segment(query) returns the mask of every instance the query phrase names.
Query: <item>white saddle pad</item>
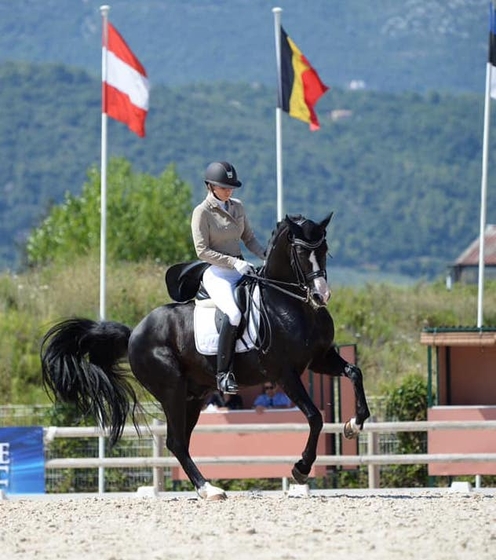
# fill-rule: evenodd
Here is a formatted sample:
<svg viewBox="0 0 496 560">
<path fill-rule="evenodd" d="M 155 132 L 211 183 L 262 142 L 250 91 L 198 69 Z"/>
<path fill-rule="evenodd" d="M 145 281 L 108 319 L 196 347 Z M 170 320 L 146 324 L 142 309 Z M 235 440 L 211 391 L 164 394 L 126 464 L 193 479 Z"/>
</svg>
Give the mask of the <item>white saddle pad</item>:
<svg viewBox="0 0 496 560">
<path fill-rule="evenodd" d="M 196 349 L 200 353 L 206 355 L 213 355 L 217 354 L 219 335 L 215 323 L 215 313 L 217 309 L 211 300 L 195 301 L 194 318 L 194 328 Z M 249 317 L 249 321 L 241 337 L 236 341 L 235 352 L 237 353 L 246 352 L 252 349 L 257 338 L 260 317 L 259 310 L 259 288 L 256 286 L 253 293 L 253 301 L 249 302 L 252 307 Z"/>
</svg>

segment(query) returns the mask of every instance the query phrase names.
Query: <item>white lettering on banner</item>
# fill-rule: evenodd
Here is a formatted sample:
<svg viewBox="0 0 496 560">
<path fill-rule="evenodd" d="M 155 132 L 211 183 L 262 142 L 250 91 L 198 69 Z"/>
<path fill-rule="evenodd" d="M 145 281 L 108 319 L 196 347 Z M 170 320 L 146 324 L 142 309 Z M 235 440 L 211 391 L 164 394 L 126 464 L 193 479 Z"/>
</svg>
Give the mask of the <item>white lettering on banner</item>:
<svg viewBox="0 0 496 560">
<path fill-rule="evenodd" d="M 10 443 L 0 443 L 0 487 L 8 487 L 9 480 L 10 460 Z"/>
</svg>

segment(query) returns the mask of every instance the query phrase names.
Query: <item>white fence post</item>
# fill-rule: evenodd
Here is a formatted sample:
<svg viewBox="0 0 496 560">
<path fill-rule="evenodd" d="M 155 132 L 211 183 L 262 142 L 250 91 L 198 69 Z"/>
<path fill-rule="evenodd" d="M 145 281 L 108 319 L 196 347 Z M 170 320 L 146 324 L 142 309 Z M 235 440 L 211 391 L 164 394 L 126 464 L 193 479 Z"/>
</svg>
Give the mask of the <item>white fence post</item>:
<svg viewBox="0 0 496 560">
<path fill-rule="evenodd" d="M 155 492 L 159 492 L 163 491 L 164 485 L 164 468 L 156 465 L 153 469 L 153 487 Z M 155 430 L 154 429 L 153 436 L 153 458 L 160 458 L 163 456 L 164 442 L 164 437 Z M 154 419 L 153 424 L 154 427 L 158 427 L 163 425 L 164 423 L 157 419 Z"/>
<path fill-rule="evenodd" d="M 105 493 L 105 469 L 102 465 L 98 469 L 98 490 L 99 494 Z M 101 435 L 98 438 L 98 444 L 99 442 L 98 448 L 99 452 L 98 455 L 99 459 L 105 459 L 105 437 Z"/>
<path fill-rule="evenodd" d="M 371 489 L 380 488 L 380 466 L 375 464 L 371 462 L 368 466 L 368 487 Z M 379 447 L 379 438 L 378 434 L 374 431 L 367 431 L 367 452 L 368 456 L 372 456 L 377 455 Z M 371 423 L 375 421 L 375 418 L 371 418 Z"/>
</svg>

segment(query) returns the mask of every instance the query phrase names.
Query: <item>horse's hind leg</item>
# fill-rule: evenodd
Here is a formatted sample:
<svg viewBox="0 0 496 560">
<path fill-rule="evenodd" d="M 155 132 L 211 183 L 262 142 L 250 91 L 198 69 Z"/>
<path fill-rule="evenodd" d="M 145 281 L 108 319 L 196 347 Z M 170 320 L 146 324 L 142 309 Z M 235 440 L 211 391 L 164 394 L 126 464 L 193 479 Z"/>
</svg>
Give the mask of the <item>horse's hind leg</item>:
<svg viewBox="0 0 496 560">
<path fill-rule="evenodd" d="M 130 354 L 131 366 L 136 377 L 161 404 L 165 414 L 167 426 L 166 446 L 177 459 L 200 497 L 211 500 L 226 498 L 226 494 L 222 489 L 212 486 L 203 476 L 193 460 L 189 452 L 189 445 L 192 432 L 198 420 L 203 403 L 201 399 L 194 398 L 187 401 L 187 383 L 181 372 L 174 354 L 166 348 L 157 349 L 153 352 L 137 352 L 138 344 L 135 340 L 133 350 Z"/>
<path fill-rule="evenodd" d="M 219 500 L 227 497 L 223 490 L 210 484 L 203 476 L 193 460 L 189 452 L 189 446 L 192 432 L 197 423 L 203 404 L 203 399 L 194 399 L 186 401 L 186 391 L 184 390 L 181 397 L 176 393 L 158 397 L 166 416 L 167 426 L 166 446 L 177 459 L 200 497 L 209 500 Z"/>
<path fill-rule="evenodd" d="M 175 455 L 200 497 L 205 499 L 212 500 L 225 499 L 227 496 L 223 490 L 210 484 L 202 475 L 189 453 L 189 445 L 192 432 L 197 423 L 203 404 L 203 400 L 199 399 L 194 399 L 187 401 L 182 401 L 178 407 L 178 403 L 177 399 L 173 399 L 175 402 L 174 406 L 170 407 L 170 400 L 162 403 L 167 419 L 167 433 L 166 444 L 168 449 Z M 179 408 L 183 409 L 178 411 Z"/>
</svg>

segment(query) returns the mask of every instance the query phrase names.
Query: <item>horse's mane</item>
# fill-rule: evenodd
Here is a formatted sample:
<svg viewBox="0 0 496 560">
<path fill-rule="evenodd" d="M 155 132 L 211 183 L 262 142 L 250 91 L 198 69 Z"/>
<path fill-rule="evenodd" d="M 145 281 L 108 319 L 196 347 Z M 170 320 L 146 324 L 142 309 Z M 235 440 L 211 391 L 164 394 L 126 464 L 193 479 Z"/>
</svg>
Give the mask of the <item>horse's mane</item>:
<svg viewBox="0 0 496 560">
<path fill-rule="evenodd" d="M 287 223 L 283 220 L 277 223 L 275 228 L 272 232 L 271 237 L 268 244 L 266 253 L 268 258 L 270 253 L 276 244 L 283 231 L 287 231 L 288 227 Z"/>
</svg>

